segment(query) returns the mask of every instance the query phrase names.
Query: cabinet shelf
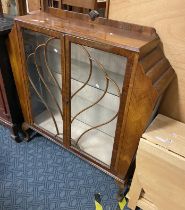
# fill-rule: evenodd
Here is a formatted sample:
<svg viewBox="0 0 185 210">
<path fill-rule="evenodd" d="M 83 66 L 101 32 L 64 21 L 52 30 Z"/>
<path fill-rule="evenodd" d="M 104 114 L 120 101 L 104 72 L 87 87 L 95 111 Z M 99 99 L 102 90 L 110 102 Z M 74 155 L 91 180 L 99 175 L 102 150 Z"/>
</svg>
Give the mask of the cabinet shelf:
<svg viewBox="0 0 185 210">
<path fill-rule="evenodd" d="M 89 64 L 82 62 L 76 61 L 78 60 L 73 60 L 71 66 L 71 80 L 74 80 L 81 83 L 81 86 L 85 83 L 88 78 L 89 70 Z M 92 75 L 87 85 L 92 87 L 95 88 L 100 91 L 104 91 L 106 87 L 106 81 L 103 74 L 97 67 L 93 67 Z M 115 81 L 121 91 L 122 90 L 123 80 L 123 75 L 106 70 L 107 73 L 111 79 Z M 109 87 L 107 93 L 117 96 L 118 96 L 117 90 L 115 86 L 110 82 Z M 57 67 L 58 71 L 54 71 L 53 69 L 53 73 L 59 84 L 62 85 L 61 82 L 61 72 L 58 70 L 61 69 Z"/>
<path fill-rule="evenodd" d="M 85 124 L 86 124 L 91 127 L 97 126 L 97 125 L 105 122 L 109 120 L 114 116 L 115 116 L 116 112 L 115 110 L 111 110 L 109 106 L 104 106 L 101 104 L 97 104 L 93 107 L 77 116 L 76 120 L 78 120 Z M 91 101 L 84 97 L 78 96 L 77 94 L 72 101 L 72 106 L 75 109 L 71 109 L 71 115 L 72 115 L 71 119 L 79 112 L 86 107 L 87 107 L 92 104 L 92 101 Z M 97 129 L 98 130 L 105 133 L 107 135 L 114 137 L 116 126 L 116 119 L 114 119 L 114 120 L 107 124 Z M 48 119 L 51 118 L 51 117 L 49 113 L 50 112 L 44 111 L 45 114 L 42 113 L 38 115 L 35 119 L 35 123 L 36 123 L 44 128 L 48 122 Z M 61 124 L 60 121 L 61 117 L 58 113 L 57 115 L 57 109 L 53 110 L 51 109 L 51 112 L 52 110 L 54 116 L 56 115 L 56 120 L 58 125 L 58 122 L 61 128 Z M 50 128 L 49 130 L 56 134 L 56 130 L 53 121 L 52 122 L 49 126 L 54 128 Z M 43 102 L 39 99 L 40 98 L 35 97 L 33 99 L 41 103 Z M 61 129 L 60 127 L 60 132 L 64 132 Z M 43 109 L 41 111 L 46 109 L 41 108 Z M 50 106 L 51 107 L 51 103 Z"/>
<path fill-rule="evenodd" d="M 112 118 L 117 114 L 116 109 L 111 109 L 105 101 L 109 100 L 109 96 L 108 94 L 108 98 L 103 100 L 102 102 L 97 104 L 89 109 L 78 115 L 76 119 L 81 121 L 91 126 L 92 127 L 96 126 L 110 120 Z M 79 96 L 80 95 L 76 95 L 72 100 L 71 105 L 71 115 L 74 116 L 82 110 L 91 105 L 92 105 L 93 102 L 87 99 L 90 91 L 89 92 L 88 90 L 86 95 L 83 95 L 83 93 Z M 107 124 L 103 126 L 98 128 L 100 130 L 113 137 L 114 137 L 116 126 L 116 119 L 114 119 L 114 120 Z M 118 98 L 116 97 L 114 96 L 114 98 Z M 92 98 L 90 97 L 89 97 L 90 99 Z M 117 105 L 118 106 L 116 103 L 115 106 Z"/>
<path fill-rule="evenodd" d="M 87 124 L 92 127 L 105 122 L 109 120 L 116 115 L 117 112 L 119 108 L 119 99 L 117 96 L 110 94 L 106 94 L 97 104 L 77 116 L 77 120 L 79 120 Z M 73 97 L 71 103 L 71 115 L 72 115 L 71 119 L 79 112 L 95 103 L 102 95 L 102 92 L 93 87 L 89 86 L 86 86 L 85 88 L 81 90 L 78 94 Z M 113 137 L 115 133 L 116 125 L 116 119 L 114 119 L 114 120 L 106 125 L 99 128 L 102 132 L 104 132 Z M 57 88 L 53 86 L 50 86 L 50 89 L 55 96 L 57 96 L 58 103 L 62 102 L 62 97 L 59 93 Z M 74 80 L 72 82 L 72 88 L 74 92 L 82 86 L 81 82 L 78 82 Z M 49 98 L 48 99 L 48 103 L 52 108 L 53 106 Z"/>
<path fill-rule="evenodd" d="M 88 78 L 89 74 L 89 68 L 90 68 L 88 63 L 81 62 L 77 60 L 73 59 L 72 58 L 71 67 L 71 78 L 82 83 L 85 83 Z M 91 77 L 87 85 L 88 85 L 100 90 L 100 91 L 104 91 L 106 87 L 106 79 L 104 78 L 104 74 L 97 67 L 93 65 L 93 68 Z M 109 71 L 106 68 L 106 72 L 112 80 L 114 80 L 116 84 L 117 84 L 120 90 L 122 89 L 123 79 L 123 75 Z M 110 81 L 109 87 L 107 92 L 110 94 L 112 94 L 118 96 L 118 94 L 116 90 L 116 88 Z"/>
</svg>

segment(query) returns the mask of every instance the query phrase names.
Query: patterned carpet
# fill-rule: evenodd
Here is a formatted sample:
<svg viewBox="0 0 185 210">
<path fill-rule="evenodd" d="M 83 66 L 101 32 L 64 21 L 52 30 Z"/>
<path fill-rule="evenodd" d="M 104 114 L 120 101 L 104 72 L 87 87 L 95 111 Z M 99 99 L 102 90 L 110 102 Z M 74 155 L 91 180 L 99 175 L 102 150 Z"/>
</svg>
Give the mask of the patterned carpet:
<svg viewBox="0 0 185 210">
<path fill-rule="evenodd" d="M 40 136 L 36 137 L 29 143 L 23 142 L 19 144 L 16 143 L 11 139 L 9 130 L 2 126 L 0 126 L 0 210 L 80 210 L 94 210 L 94 193 L 101 193 L 104 210 L 116 210 L 117 203 L 116 200 L 116 193 L 118 189 L 112 178 L 70 153 L 45 138 Z"/>
</svg>

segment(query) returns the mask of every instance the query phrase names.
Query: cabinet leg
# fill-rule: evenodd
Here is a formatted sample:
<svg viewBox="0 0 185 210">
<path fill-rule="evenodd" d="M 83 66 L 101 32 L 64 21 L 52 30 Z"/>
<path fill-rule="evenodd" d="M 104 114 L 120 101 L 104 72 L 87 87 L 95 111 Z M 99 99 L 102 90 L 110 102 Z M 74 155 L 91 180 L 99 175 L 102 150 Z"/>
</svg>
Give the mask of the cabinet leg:
<svg viewBox="0 0 185 210">
<path fill-rule="evenodd" d="M 120 201 L 123 199 L 124 195 L 124 190 L 127 186 L 127 182 L 125 179 L 124 183 L 122 183 L 117 180 L 115 180 L 116 184 L 117 184 L 119 189 L 118 190 L 117 196 L 117 200 Z"/>
<path fill-rule="evenodd" d="M 22 142 L 22 139 L 21 139 L 19 134 L 20 130 L 19 126 L 20 127 L 21 126 L 13 125 L 14 126 L 10 129 L 11 133 L 11 138 L 12 138 L 18 143 Z"/>
<path fill-rule="evenodd" d="M 30 138 L 31 130 L 27 123 L 24 122 L 22 125 L 22 127 L 23 137 L 25 141 L 30 141 Z"/>
</svg>

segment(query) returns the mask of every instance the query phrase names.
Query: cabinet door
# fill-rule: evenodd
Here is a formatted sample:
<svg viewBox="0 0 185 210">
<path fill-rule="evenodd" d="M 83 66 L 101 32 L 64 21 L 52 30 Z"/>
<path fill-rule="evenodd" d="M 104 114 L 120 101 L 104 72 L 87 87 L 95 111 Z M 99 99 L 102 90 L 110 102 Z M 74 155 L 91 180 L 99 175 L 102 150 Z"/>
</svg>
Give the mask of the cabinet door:
<svg viewBox="0 0 185 210">
<path fill-rule="evenodd" d="M 78 38 L 68 37 L 67 39 L 68 46 L 70 50 L 69 53 L 67 63 L 69 63 L 68 73 L 70 76 L 69 80 L 70 86 L 70 93 L 69 93 L 71 100 L 70 115 L 70 126 L 71 130 L 70 137 L 71 140 L 70 145 L 74 150 L 89 158 L 97 163 L 110 167 L 117 125 L 118 114 L 120 105 L 120 102 L 127 62 L 127 58 L 118 54 L 117 50 L 115 50 L 110 46 L 104 44 L 96 43 L 96 45 L 92 42 Z"/>
<path fill-rule="evenodd" d="M 31 110 L 31 115 L 33 123 L 33 126 L 35 126 L 57 138 L 63 138 L 63 114 L 62 91 L 62 60 L 63 48 L 61 43 L 62 43 L 63 38 L 59 37 L 58 38 L 52 37 L 48 35 L 33 31 L 24 29 L 22 31 L 23 41 L 25 53 L 25 61 L 26 71 L 29 93 L 29 98 Z"/>
</svg>

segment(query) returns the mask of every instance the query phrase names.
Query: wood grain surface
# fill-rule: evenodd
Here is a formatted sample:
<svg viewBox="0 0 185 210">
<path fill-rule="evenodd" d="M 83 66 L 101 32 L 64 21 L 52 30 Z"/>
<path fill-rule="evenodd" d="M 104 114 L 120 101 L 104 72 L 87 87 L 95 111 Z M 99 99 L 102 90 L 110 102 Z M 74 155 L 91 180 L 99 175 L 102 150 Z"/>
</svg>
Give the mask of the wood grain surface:
<svg viewBox="0 0 185 210">
<path fill-rule="evenodd" d="M 110 0 L 109 17 L 110 19 L 119 20 L 132 23 L 155 27 L 162 41 L 166 57 L 168 58 L 176 73 L 177 77 L 170 86 L 167 91 L 160 107 L 160 112 L 163 114 L 178 120 L 185 122 L 185 81 L 184 77 L 185 73 L 185 13 L 184 0 L 170 0 L 172 1 L 164 0 Z"/>
</svg>

